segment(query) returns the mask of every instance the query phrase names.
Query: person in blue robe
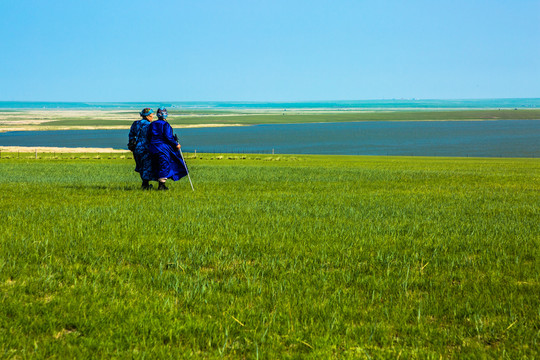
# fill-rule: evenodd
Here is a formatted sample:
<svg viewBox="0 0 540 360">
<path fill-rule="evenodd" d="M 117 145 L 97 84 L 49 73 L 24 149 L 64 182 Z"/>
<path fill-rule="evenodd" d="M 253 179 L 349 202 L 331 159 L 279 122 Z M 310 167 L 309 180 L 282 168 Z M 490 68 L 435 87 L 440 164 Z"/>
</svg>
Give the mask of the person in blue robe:
<svg viewBox="0 0 540 360">
<path fill-rule="evenodd" d="M 160 107 L 157 112 L 158 120 L 151 123 L 148 133 L 149 145 L 149 150 L 152 155 L 152 163 L 156 173 L 159 183 L 158 190 L 169 190 L 165 184 L 167 179 L 171 179 L 176 181 L 187 175 L 187 169 L 179 150 L 181 146 L 175 138 L 171 125 L 166 120 L 168 114 L 166 108 Z"/>
<path fill-rule="evenodd" d="M 140 112 L 142 119 L 135 121 L 130 128 L 128 148 L 133 152 L 133 156 L 135 160 L 136 166 L 135 171 L 139 173 L 142 180 L 142 184 L 141 188 L 144 190 L 148 190 L 154 188 L 148 181 L 157 181 L 157 178 L 153 170 L 152 163 L 152 159 L 149 150 L 148 131 L 153 120 L 154 113 L 152 109 L 146 108 Z"/>
</svg>

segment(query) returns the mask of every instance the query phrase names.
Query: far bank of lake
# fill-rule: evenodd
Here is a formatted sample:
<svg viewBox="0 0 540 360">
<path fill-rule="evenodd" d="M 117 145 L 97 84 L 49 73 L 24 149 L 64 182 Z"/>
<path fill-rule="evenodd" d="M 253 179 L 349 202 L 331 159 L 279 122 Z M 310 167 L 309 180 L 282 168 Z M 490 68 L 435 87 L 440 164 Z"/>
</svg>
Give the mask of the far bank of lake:
<svg viewBox="0 0 540 360">
<path fill-rule="evenodd" d="M 184 152 L 229 153 L 255 153 L 310 154 L 373 155 L 453 156 L 490 157 L 540 157 L 540 120 L 498 120 L 494 121 L 414 121 L 386 122 L 374 121 L 335 123 L 277 124 L 233 127 L 177 129 Z M 122 149 L 126 149 L 128 130 L 59 130 L 57 131 L 32 131 L 0 133 L 0 146 L 98 147 Z"/>
</svg>

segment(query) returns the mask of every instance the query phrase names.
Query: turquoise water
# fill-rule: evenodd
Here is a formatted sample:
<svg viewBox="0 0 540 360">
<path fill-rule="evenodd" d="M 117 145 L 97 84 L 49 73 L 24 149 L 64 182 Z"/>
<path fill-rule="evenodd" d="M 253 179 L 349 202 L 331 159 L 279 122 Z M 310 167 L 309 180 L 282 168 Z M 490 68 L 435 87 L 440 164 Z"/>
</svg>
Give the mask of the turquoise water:
<svg viewBox="0 0 540 360">
<path fill-rule="evenodd" d="M 178 129 L 176 131 L 180 137 L 184 152 L 230 153 L 272 153 L 272 149 L 277 154 L 330 154 L 353 155 L 390 155 L 484 157 L 540 157 L 540 120 L 499 120 L 497 121 L 449 121 L 417 122 L 413 121 L 393 122 L 362 122 L 299 124 L 279 124 L 238 127 Z M 107 147 L 126 149 L 128 130 L 65 130 L 63 131 L 33 131 L 0 133 L 0 146 L 43 146 L 66 147 Z"/>
<path fill-rule="evenodd" d="M 311 108 L 316 109 L 328 108 L 333 109 L 352 109 L 356 108 L 371 109 L 473 109 L 510 108 L 540 108 L 540 98 L 520 98 L 510 99 L 479 99 L 445 100 L 429 99 L 425 100 L 411 99 L 391 99 L 385 100 L 323 101 L 293 102 L 214 102 L 210 101 L 202 102 L 121 102 L 96 103 L 88 102 L 14 102 L 0 101 L 0 109 L 111 109 L 141 109 L 145 107 L 154 107 L 165 106 L 169 108 L 190 109 L 303 109 Z"/>
</svg>

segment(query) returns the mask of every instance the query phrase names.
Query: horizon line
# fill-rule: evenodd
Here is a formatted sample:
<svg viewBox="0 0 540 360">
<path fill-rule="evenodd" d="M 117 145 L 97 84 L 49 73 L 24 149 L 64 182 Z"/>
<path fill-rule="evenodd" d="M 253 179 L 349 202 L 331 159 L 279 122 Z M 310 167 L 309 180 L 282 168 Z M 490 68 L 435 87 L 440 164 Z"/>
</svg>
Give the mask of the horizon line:
<svg viewBox="0 0 540 360">
<path fill-rule="evenodd" d="M 81 100 L 77 101 L 71 100 L 0 100 L 0 103 L 74 103 L 97 104 L 132 103 L 136 104 L 145 103 L 227 103 L 307 103 L 330 102 L 380 101 L 466 101 L 489 100 L 540 100 L 540 97 L 480 97 L 478 98 L 390 98 L 356 99 L 334 99 L 312 100 L 169 100 L 165 101 L 153 100 L 129 101 L 91 101 Z"/>
</svg>

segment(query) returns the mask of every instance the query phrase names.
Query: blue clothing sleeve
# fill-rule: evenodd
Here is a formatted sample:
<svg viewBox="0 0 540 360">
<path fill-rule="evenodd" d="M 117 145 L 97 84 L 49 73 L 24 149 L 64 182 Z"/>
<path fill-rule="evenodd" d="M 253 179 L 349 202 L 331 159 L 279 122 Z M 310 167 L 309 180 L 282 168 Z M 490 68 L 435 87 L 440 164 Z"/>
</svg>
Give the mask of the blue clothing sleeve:
<svg viewBox="0 0 540 360">
<path fill-rule="evenodd" d="M 136 138 L 138 130 L 137 128 L 138 121 L 134 121 L 130 129 L 129 136 L 129 142 L 130 142 Z"/>
<path fill-rule="evenodd" d="M 172 128 L 170 124 L 166 122 L 164 126 L 165 126 L 164 132 L 164 136 L 167 141 L 172 145 L 170 146 L 176 147 L 178 143 L 175 140 L 173 136 L 173 132 Z"/>
</svg>

